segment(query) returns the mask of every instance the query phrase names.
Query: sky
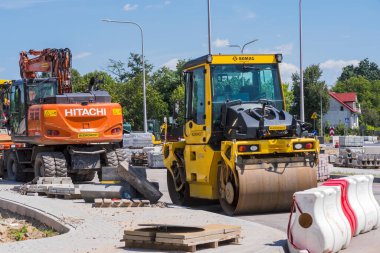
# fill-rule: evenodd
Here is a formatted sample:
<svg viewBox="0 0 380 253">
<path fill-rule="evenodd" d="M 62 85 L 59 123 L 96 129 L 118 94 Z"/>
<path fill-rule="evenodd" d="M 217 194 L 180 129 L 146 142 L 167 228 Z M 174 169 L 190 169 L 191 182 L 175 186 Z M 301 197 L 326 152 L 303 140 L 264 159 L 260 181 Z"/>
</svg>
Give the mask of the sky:
<svg viewBox="0 0 380 253">
<path fill-rule="evenodd" d="M 208 53 L 207 22 L 207 0 L 0 0 L 0 29 L 1 33 L 0 62 L 0 79 L 19 79 L 18 53 L 23 50 L 51 48 L 70 48 L 73 54 L 73 65 L 82 75 L 95 70 L 105 70 L 110 59 L 126 61 L 131 53 L 141 53 L 141 41 L 139 29 L 133 25 L 100 22 L 102 18 L 137 22 L 143 29 L 145 58 L 157 68 L 164 66 L 174 69 L 178 59 L 193 59 Z M 322 79 L 330 86 L 334 84 L 343 67 L 350 64 L 357 65 L 360 60 L 366 58 L 380 65 L 380 18 L 380 0 L 302 0 L 303 20 L 303 55 L 304 67 L 318 63 L 323 71 Z M 284 60 L 280 67 L 283 81 L 290 82 L 292 73 L 299 71 L 299 35 L 298 0 L 211 0 L 212 37 L 212 53 L 238 54 L 240 49 L 227 46 L 234 44 L 241 45 L 254 39 L 258 41 L 246 47 L 245 53 L 283 53 Z"/>
</svg>

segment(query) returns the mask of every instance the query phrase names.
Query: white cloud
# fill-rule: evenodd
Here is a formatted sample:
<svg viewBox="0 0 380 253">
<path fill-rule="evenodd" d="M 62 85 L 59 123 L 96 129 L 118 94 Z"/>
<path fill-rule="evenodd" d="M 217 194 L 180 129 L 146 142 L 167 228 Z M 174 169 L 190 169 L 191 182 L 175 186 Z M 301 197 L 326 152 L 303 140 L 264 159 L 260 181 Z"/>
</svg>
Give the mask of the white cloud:
<svg viewBox="0 0 380 253">
<path fill-rule="evenodd" d="M 289 44 L 280 45 L 275 47 L 275 50 L 278 52 L 276 53 L 281 53 L 285 55 L 291 55 L 293 50 L 293 44 L 291 43 L 287 43 Z"/>
<path fill-rule="evenodd" d="M 358 60 L 350 60 L 346 61 L 342 60 L 338 60 L 330 59 L 320 64 L 320 66 L 322 69 L 326 69 L 340 71 L 346 66 L 351 65 L 358 66 L 358 65 L 360 61 Z"/>
<path fill-rule="evenodd" d="M 227 47 L 230 43 L 228 39 L 221 39 L 217 38 L 213 43 L 213 46 L 217 48 Z"/>
<path fill-rule="evenodd" d="M 178 62 L 178 58 L 174 58 L 172 59 L 171 59 L 163 64 L 162 66 L 168 67 L 168 68 L 172 70 L 176 70 L 176 67 Z"/>
<path fill-rule="evenodd" d="M 168 0 L 164 2 L 164 5 L 168 5 L 172 2 L 170 1 L 168 1 Z"/>
<path fill-rule="evenodd" d="M 90 52 L 81 52 L 73 56 L 73 59 L 82 59 L 92 55 L 92 53 Z"/>
<path fill-rule="evenodd" d="M 299 68 L 295 65 L 290 63 L 286 63 L 284 62 L 280 64 L 280 69 L 282 78 L 282 82 L 292 83 L 291 82 L 291 77 L 293 73 L 299 72 Z"/>
<path fill-rule="evenodd" d="M 358 60 L 346 60 L 348 61 L 342 60 L 338 60 L 330 59 L 326 61 L 321 63 L 320 64 L 320 68 L 321 68 L 323 72 L 323 76 L 329 86 L 334 84 L 341 73 L 343 68 L 346 66 L 351 65 L 357 66 L 358 65 L 360 61 Z"/>
<path fill-rule="evenodd" d="M 125 4 L 123 8 L 124 11 L 132 11 L 137 9 L 138 7 L 138 5 L 136 4 Z"/>
</svg>

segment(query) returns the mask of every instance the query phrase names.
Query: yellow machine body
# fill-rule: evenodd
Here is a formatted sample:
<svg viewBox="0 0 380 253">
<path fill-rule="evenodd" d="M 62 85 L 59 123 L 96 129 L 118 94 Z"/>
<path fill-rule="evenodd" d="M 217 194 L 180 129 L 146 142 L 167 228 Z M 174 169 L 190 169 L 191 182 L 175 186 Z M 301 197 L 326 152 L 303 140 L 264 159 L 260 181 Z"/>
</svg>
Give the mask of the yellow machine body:
<svg viewBox="0 0 380 253">
<path fill-rule="evenodd" d="M 253 68 L 258 64 L 278 67 L 279 61 L 279 55 L 210 55 L 194 60 L 185 66 L 185 72 L 192 72 L 194 86 L 192 91 L 187 91 L 185 102 L 190 107 L 196 104 L 205 104 L 200 110 L 204 115 L 188 116 L 183 129 L 183 136 L 177 141 L 164 141 L 163 146 L 164 163 L 168 170 L 168 184 L 169 192 L 174 203 L 182 205 L 194 205 L 198 199 L 219 200 L 225 212 L 229 214 L 265 212 L 285 210 L 290 208 L 293 193 L 298 190 L 303 190 L 316 186 L 316 165 L 318 161 L 319 143 L 315 138 L 301 138 L 296 136 L 289 138 L 275 138 L 236 140 L 227 140 L 222 137 L 221 141 L 214 143 L 213 139 L 217 132 L 213 130 L 215 123 L 212 115 L 218 105 L 213 99 L 216 95 L 212 82 L 211 70 L 212 66 L 221 65 L 225 66 L 248 65 Z M 239 151 L 240 146 L 257 146 L 257 150 Z M 282 130 L 283 126 L 271 126 L 269 134 L 273 131 Z M 285 107 L 282 88 L 278 86 L 282 100 L 280 106 Z M 204 97 L 204 101 L 199 102 L 203 97 L 194 95 L 194 89 Z M 229 178 L 230 183 L 223 184 L 223 178 Z"/>
</svg>

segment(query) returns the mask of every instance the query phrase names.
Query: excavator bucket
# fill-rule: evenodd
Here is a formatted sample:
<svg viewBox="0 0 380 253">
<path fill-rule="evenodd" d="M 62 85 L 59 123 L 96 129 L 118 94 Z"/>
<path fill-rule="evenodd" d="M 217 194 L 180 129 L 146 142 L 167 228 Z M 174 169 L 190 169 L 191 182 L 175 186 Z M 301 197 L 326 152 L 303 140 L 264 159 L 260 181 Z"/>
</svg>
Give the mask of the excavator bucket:
<svg viewBox="0 0 380 253">
<path fill-rule="evenodd" d="M 292 197 L 294 192 L 312 188 L 317 186 L 316 167 L 307 165 L 302 162 L 298 163 L 280 163 L 275 166 L 272 164 L 253 164 L 237 165 L 236 170 L 238 177 L 238 187 L 227 184 L 224 188 L 225 194 L 221 194 L 220 202 L 223 209 L 228 215 L 234 215 L 238 214 L 274 212 L 289 211 L 292 203 Z M 222 177 L 223 172 L 219 171 L 219 177 Z M 221 185 L 223 180 L 219 180 L 219 188 Z"/>
</svg>

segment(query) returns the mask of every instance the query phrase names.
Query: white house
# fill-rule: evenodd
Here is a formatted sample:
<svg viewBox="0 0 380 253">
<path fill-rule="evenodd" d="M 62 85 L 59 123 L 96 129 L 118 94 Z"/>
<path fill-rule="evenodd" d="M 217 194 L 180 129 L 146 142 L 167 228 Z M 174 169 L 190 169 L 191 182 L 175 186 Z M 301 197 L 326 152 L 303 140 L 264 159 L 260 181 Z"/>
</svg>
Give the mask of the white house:
<svg viewBox="0 0 380 253">
<path fill-rule="evenodd" d="M 329 122 L 331 126 L 336 126 L 341 123 L 352 129 L 359 127 L 359 116 L 361 113 L 360 104 L 358 103 L 357 96 L 355 92 L 343 93 L 329 92 L 330 97 L 329 102 L 329 107 L 328 111 L 324 116 L 324 122 Z"/>
</svg>

